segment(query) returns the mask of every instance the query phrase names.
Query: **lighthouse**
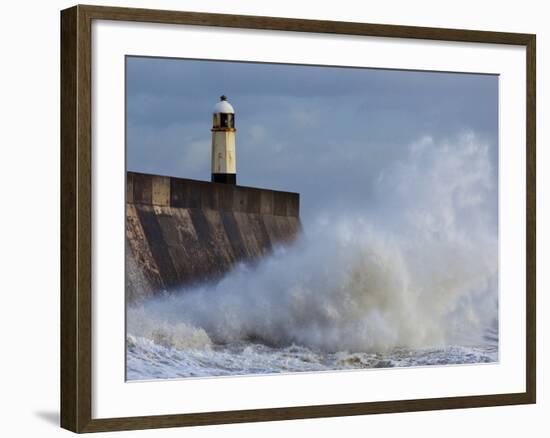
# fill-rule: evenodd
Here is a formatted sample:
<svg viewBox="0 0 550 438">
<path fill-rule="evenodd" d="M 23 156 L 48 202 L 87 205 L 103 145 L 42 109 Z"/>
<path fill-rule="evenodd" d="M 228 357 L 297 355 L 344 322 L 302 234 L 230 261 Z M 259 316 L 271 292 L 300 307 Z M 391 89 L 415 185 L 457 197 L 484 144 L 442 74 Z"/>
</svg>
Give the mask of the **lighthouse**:
<svg viewBox="0 0 550 438">
<path fill-rule="evenodd" d="M 236 177 L 235 128 L 235 115 L 233 107 L 228 101 L 226 96 L 222 95 L 214 107 L 213 111 L 212 142 L 212 168 L 211 181 L 217 183 L 236 184 Z"/>
</svg>

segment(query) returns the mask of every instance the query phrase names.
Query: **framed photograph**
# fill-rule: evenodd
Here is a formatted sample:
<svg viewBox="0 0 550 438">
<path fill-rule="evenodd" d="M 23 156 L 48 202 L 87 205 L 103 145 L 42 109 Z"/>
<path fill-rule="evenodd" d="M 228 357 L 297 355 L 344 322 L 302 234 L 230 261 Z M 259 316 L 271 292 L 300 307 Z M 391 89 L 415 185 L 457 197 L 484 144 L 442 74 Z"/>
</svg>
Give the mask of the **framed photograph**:
<svg viewBox="0 0 550 438">
<path fill-rule="evenodd" d="M 76 6 L 61 12 L 61 426 L 76 433 L 536 403 L 535 293 L 535 35 L 481 31 L 89 6 Z"/>
</svg>

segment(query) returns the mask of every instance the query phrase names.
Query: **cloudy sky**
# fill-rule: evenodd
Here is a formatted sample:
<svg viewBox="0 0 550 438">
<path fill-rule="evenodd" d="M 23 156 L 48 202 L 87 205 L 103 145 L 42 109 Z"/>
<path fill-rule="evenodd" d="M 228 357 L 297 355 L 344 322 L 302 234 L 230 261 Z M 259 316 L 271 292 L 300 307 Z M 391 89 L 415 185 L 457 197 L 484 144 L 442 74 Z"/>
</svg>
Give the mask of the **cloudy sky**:
<svg viewBox="0 0 550 438">
<path fill-rule="evenodd" d="M 305 222 L 327 207 L 344 209 L 370 202 L 372 188 L 384 170 L 405 157 L 410 145 L 428 136 L 436 142 L 461 145 L 455 139 L 467 132 L 474 133 L 478 140 L 488 145 L 496 184 L 498 155 L 498 76 L 484 75 L 247 63 L 128 57 L 127 63 L 127 170 L 205 180 L 210 179 L 211 119 L 212 108 L 222 94 L 226 94 L 236 111 L 237 178 L 240 185 L 301 192 L 301 217 Z"/>
</svg>

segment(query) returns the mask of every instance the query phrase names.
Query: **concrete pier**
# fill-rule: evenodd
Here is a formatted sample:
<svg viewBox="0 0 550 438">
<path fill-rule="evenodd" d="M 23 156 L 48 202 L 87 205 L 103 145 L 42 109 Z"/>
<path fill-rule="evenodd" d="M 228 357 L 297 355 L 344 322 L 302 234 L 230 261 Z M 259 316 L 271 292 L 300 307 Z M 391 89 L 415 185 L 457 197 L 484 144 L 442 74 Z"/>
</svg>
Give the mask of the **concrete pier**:
<svg viewBox="0 0 550 438">
<path fill-rule="evenodd" d="M 162 291 L 188 287 L 204 281 L 214 281 L 224 275 L 238 262 L 252 263 L 270 252 L 275 245 L 291 243 L 301 231 L 299 215 L 299 194 L 294 193 L 171 177 L 131 172 L 127 172 L 126 215 L 126 296 L 129 303 L 152 296 Z"/>
</svg>

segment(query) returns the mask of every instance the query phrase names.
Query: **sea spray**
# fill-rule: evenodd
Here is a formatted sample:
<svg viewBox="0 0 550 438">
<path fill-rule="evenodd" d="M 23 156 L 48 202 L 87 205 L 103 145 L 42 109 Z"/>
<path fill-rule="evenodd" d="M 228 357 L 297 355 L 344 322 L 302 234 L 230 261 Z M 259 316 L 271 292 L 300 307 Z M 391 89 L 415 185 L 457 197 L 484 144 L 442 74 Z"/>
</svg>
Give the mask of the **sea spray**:
<svg viewBox="0 0 550 438">
<path fill-rule="evenodd" d="M 416 351 L 460 345 L 483 345 L 487 330 L 495 330 L 497 315 L 498 254 L 496 189 L 486 145 L 469 132 L 452 142 L 437 143 L 427 136 L 409 147 L 407 156 L 388 169 L 382 169 L 374 187 L 376 197 L 360 209 L 337 215 L 329 212 L 320 213 L 316 222 L 306 225 L 302 237 L 293 246 L 277 248 L 272 254 L 253 266 L 241 264 L 217 283 L 169 293 L 128 308 L 128 334 L 131 340 L 146 339 L 156 345 L 181 351 L 198 351 L 215 348 L 219 359 L 219 348 L 258 348 L 260 344 L 280 354 L 290 348 L 303 348 L 316 354 L 336 354 L 347 351 L 362 354 L 388 354 L 393 351 Z M 215 373 L 222 373 L 218 365 Z"/>
</svg>

